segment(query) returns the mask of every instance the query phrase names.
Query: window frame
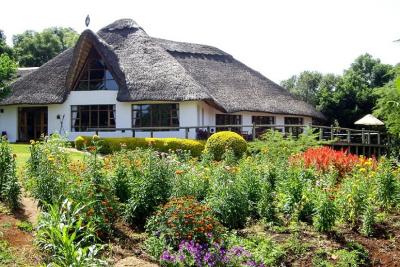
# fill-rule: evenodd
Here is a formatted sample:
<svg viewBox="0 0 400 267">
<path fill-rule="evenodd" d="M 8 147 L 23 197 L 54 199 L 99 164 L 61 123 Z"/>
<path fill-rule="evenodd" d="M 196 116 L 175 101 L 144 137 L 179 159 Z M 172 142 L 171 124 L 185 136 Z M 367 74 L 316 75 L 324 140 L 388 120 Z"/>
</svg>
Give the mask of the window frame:
<svg viewBox="0 0 400 267">
<path fill-rule="evenodd" d="M 88 129 L 94 128 L 99 129 L 116 128 L 116 104 L 97 104 L 95 105 L 71 105 L 71 132 L 88 132 Z M 100 126 L 101 116 L 102 112 L 107 112 L 107 126 Z M 82 126 L 82 113 L 87 113 L 88 121 L 88 125 Z M 93 114 L 97 114 L 97 122 L 95 126 L 92 122 Z M 75 125 L 78 120 L 78 126 Z M 104 106 L 108 108 L 103 109 Z M 76 115 L 74 120 L 74 114 Z"/>
<path fill-rule="evenodd" d="M 89 54 L 76 82 L 75 81 L 74 91 L 119 91 L 119 86 L 113 75 L 107 66 L 105 61 L 97 51 L 94 48 Z M 98 71 L 104 71 L 102 79 L 97 78 L 91 79 L 91 73 Z M 95 60 L 101 61 L 103 68 L 90 68 L 90 64 Z M 91 82 L 102 82 L 102 88 L 99 89 L 95 88 L 91 89 Z M 115 89 L 107 88 L 107 83 L 111 81 L 115 83 L 116 87 Z M 86 88 L 82 89 L 79 88 L 82 82 L 86 82 Z M 107 79 L 107 72 L 112 77 Z M 87 74 L 87 80 L 82 78 Z"/>
<path fill-rule="evenodd" d="M 284 118 L 284 125 L 300 125 L 298 126 L 304 125 L 304 117 L 286 116 Z M 302 133 L 303 133 L 303 128 L 299 127 L 284 127 L 285 131 L 285 133 L 289 133 L 293 135 L 293 136 L 297 136 Z M 288 122 L 286 121 L 290 119 L 290 120 L 295 119 L 299 121 L 296 123 L 291 123 L 293 122 L 287 123 Z"/>
<path fill-rule="evenodd" d="M 215 118 L 216 126 L 231 125 L 242 125 L 242 115 L 238 114 L 229 114 L 217 113 L 219 114 L 215 114 Z M 242 127 L 216 127 L 216 131 L 223 131 L 230 130 L 234 132 L 241 133 L 241 131 Z M 225 117 L 224 121 L 222 123 L 220 122 L 219 121 L 218 117 Z"/>
<path fill-rule="evenodd" d="M 276 117 L 271 115 L 252 115 L 252 124 L 256 126 L 259 125 L 271 125 L 271 127 L 264 126 L 262 127 L 256 127 L 255 132 L 256 130 L 256 136 L 259 136 L 263 134 L 269 130 L 272 129 L 272 126 L 275 125 L 276 119 Z M 261 120 L 266 118 L 268 118 L 269 122 L 267 123 L 262 123 Z"/>
<path fill-rule="evenodd" d="M 167 127 L 176 128 L 180 127 L 180 120 L 179 111 L 180 107 L 179 103 L 153 103 L 149 104 L 143 103 L 141 104 L 132 104 L 131 109 L 131 115 L 132 121 L 131 119 L 132 128 L 153 127 Z M 168 124 L 163 125 L 163 121 L 162 115 L 166 115 L 161 113 L 162 109 L 161 110 L 160 106 L 169 106 L 172 108 L 168 112 L 167 116 Z M 144 111 L 149 113 L 149 118 L 150 120 L 149 125 L 143 125 L 143 117 L 138 118 L 137 114 L 143 114 Z M 156 131 L 176 131 L 176 129 L 160 129 Z M 152 131 L 150 128 L 145 130 L 135 130 L 138 131 Z M 149 109 L 142 109 L 147 106 Z M 156 106 L 158 110 L 153 110 Z M 155 113 L 157 115 L 155 119 L 154 117 Z M 138 120 L 141 122 L 137 125 Z M 159 112 L 158 114 L 155 112 Z"/>
</svg>

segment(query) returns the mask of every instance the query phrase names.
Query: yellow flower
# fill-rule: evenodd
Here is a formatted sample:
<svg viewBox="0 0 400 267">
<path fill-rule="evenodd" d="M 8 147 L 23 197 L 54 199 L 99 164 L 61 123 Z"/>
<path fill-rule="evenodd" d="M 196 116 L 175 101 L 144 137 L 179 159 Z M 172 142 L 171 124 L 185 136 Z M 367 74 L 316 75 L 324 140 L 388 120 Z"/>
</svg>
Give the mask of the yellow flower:
<svg viewBox="0 0 400 267">
<path fill-rule="evenodd" d="M 367 170 L 364 168 L 360 168 L 360 172 L 365 173 Z"/>
<path fill-rule="evenodd" d="M 54 157 L 50 156 L 48 157 L 48 161 L 54 161 Z"/>
</svg>

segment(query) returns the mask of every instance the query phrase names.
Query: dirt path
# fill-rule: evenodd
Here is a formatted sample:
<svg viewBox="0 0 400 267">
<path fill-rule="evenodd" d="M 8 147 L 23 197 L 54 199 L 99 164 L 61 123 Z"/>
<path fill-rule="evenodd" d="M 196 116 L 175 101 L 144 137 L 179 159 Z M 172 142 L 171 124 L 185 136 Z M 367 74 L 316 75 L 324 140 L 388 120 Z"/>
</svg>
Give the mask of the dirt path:
<svg viewBox="0 0 400 267">
<path fill-rule="evenodd" d="M 117 262 L 114 266 L 117 267 L 157 267 L 158 265 L 151 263 L 145 261 L 136 257 L 132 256 L 133 257 L 128 257 L 121 260 Z"/>
<path fill-rule="evenodd" d="M 23 196 L 21 200 L 21 208 L 19 212 L 18 212 L 16 216 L 21 218 L 19 219 L 24 220 L 26 220 L 32 223 L 32 224 L 36 224 L 39 213 L 39 209 L 37 207 L 37 203 L 33 198 L 25 196 Z"/>
</svg>

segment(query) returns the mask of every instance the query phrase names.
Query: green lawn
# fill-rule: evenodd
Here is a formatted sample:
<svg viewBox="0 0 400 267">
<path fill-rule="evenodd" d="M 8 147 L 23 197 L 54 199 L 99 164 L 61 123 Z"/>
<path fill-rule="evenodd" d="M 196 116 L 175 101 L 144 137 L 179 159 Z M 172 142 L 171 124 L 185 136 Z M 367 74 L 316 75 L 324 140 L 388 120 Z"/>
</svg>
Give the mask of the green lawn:
<svg viewBox="0 0 400 267">
<path fill-rule="evenodd" d="M 19 169 L 23 168 L 30 156 L 30 148 L 29 150 L 30 145 L 28 144 L 11 144 L 12 149 L 16 156 L 17 169 Z M 78 160 L 82 159 L 84 154 L 79 152 L 71 152 L 70 155 L 72 160 Z"/>
</svg>

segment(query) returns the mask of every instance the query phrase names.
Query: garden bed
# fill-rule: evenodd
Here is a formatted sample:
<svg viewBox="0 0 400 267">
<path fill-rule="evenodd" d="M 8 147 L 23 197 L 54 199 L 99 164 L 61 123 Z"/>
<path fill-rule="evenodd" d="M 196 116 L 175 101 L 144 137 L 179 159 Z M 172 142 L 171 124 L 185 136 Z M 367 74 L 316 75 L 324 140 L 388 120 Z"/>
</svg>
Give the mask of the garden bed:
<svg viewBox="0 0 400 267">
<path fill-rule="evenodd" d="M 207 143 L 201 157 L 192 157 L 190 152 L 178 149 L 169 153 L 156 151 L 152 148 L 129 150 L 124 146 L 114 154 L 98 156 L 102 141 L 95 137 L 85 153 L 79 153 L 79 160 L 74 159 L 68 147 L 69 143 L 56 137 L 31 144 L 27 165 L 21 165 L 20 179 L 23 189 L 16 179 L 16 160 L 6 142 L 1 144 L 0 167 L 9 182 L 0 191 L 0 198 L 13 209 L 20 191 L 25 190 L 41 208 L 41 215 L 35 228 L 35 238 L 29 233 L 18 232 L 17 219 L 24 220 L 16 208 L 13 216 L 6 214 L 4 232 L 10 249 L 20 247 L 21 237 L 33 250 L 36 246 L 41 252 L 41 263 L 94 265 L 101 266 L 120 264 L 125 267 L 129 261 L 170 266 L 321 266 L 395 266 L 399 253 L 400 224 L 398 224 L 400 191 L 399 169 L 395 161 L 388 159 L 363 158 L 319 146 L 314 137 L 305 135 L 296 140 L 271 133 L 266 139 L 254 142 L 246 152 L 246 142 L 234 134 L 225 134 L 222 138 Z"/>
</svg>

